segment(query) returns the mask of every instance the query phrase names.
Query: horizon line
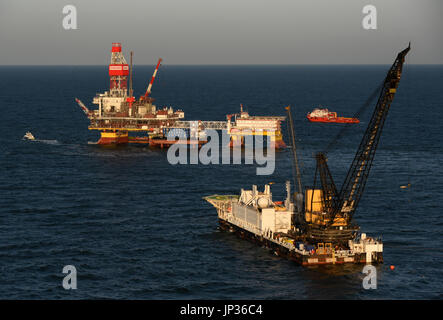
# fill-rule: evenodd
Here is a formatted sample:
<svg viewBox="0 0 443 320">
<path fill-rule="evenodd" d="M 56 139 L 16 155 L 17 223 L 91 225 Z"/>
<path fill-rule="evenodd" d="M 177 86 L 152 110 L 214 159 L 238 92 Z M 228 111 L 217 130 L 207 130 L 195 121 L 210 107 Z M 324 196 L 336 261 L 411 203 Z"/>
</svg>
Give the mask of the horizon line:
<svg viewBox="0 0 443 320">
<path fill-rule="evenodd" d="M 329 64 L 323 63 L 301 64 L 240 64 L 235 64 L 168 64 L 162 65 L 163 67 L 168 66 L 381 66 L 390 65 L 390 63 L 373 63 L 369 64 L 347 63 L 335 63 Z M 109 64 L 71 64 L 73 65 L 65 64 L 0 64 L 0 67 L 24 67 L 28 66 L 33 67 L 46 67 L 67 66 L 71 67 L 80 66 L 96 66 L 105 67 Z M 410 66 L 414 65 L 423 66 L 443 66 L 443 63 L 415 63 L 413 64 L 407 64 Z M 134 64 L 134 66 L 155 66 L 155 64 Z"/>
</svg>

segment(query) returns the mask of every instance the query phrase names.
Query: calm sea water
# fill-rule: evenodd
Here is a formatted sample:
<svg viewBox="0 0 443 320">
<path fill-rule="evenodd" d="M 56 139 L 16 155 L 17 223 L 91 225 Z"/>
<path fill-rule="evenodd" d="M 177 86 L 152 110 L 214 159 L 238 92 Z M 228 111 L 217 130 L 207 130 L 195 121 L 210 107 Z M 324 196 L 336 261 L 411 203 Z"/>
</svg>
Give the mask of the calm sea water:
<svg viewBox="0 0 443 320">
<path fill-rule="evenodd" d="M 273 181 L 274 199 L 284 197 L 284 182 L 291 177 L 290 151 L 277 152 L 275 173 L 271 176 L 256 176 L 256 165 L 169 165 L 166 151 L 132 146 L 110 148 L 88 145 L 88 141 L 98 141 L 98 134 L 87 130 L 88 121 L 73 99 L 77 97 L 90 106 L 94 94 L 108 89 L 107 67 L 0 67 L 0 299 L 70 299 L 74 298 L 171 299 L 381 299 L 442 298 L 442 181 L 443 143 L 441 137 L 443 66 L 406 66 L 403 78 L 391 109 L 365 192 L 355 217 L 363 230 L 372 236 L 383 236 L 385 264 L 378 266 L 378 289 L 369 291 L 362 288 L 362 266 L 305 268 L 275 256 L 264 249 L 217 230 L 216 211 L 201 198 L 216 193 L 239 193 L 240 189 Z M 313 154 L 325 147 L 342 126 L 331 124 L 311 124 L 305 118 L 306 113 L 322 104 L 344 116 L 352 116 L 382 80 L 389 66 L 201 66 L 185 67 L 164 65 L 152 90 L 157 104 L 183 108 L 187 120 L 224 120 L 227 113 L 237 112 L 242 102 L 252 115 L 284 115 L 284 106 L 290 104 L 293 109 L 305 185 L 312 184 L 314 171 Z M 375 101 L 361 119 L 329 154 L 329 165 L 338 186 L 342 183 L 374 106 Z M 78 270 L 78 289 L 67 291 L 62 288 L 63 266 L 72 264 Z M 136 96 L 142 94 L 154 68 L 145 66 L 134 68 Z M 37 142 L 23 141 L 22 137 L 28 129 L 37 137 Z M 410 181 L 411 189 L 400 189 Z"/>
</svg>

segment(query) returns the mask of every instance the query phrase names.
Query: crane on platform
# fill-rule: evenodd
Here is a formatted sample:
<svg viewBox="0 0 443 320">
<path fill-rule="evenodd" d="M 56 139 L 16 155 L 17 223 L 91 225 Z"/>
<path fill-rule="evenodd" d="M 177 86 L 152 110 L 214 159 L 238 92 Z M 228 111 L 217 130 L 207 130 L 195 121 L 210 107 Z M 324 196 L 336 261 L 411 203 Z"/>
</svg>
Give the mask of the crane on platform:
<svg viewBox="0 0 443 320">
<path fill-rule="evenodd" d="M 315 206 L 313 202 L 317 177 L 319 178 L 321 187 L 319 194 L 321 199 L 321 213 L 315 220 L 313 211 L 309 223 L 311 230 L 311 236 L 318 239 L 329 238 L 329 240 L 335 236 L 340 237 L 345 240 L 351 236 L 351 232 L 346 232 L 347 227 L 351 231 L 355 230 L 355 226 L 351 226 L 353 216 L 362 197 L 382 131 L 389 110 L 399 84 L 406 55 L 410 50 L 410 43 L 409 46 L 398 54 L 383 83 L 376 106 L 353 160 L 340 191 L 338 192 L 328 166 L 326 154 L 322 152 L 316 153 L 316 162 L 317 164 L 315 174 L 313 192 L 310 193 L 312 199 L 306 199 L 306 201 L 311 201 L 308 206 L 312 211 Z M 344 232 L 332 232 L 333 229 L 339 230 Z"/>
<path fill-rule="evenodd" d="M 156 77 L 159 68 L 162 61 L 163 61 L 162 58 L 159 58 L 158 62 L 155 69 L 150 82 L 145 93 L 145 95 L 140 97 L 140 100 L 147 100 L 151 92 L 152 86 Z"/>
<path fill-rule="evenodd" d="M 83 103 L 80 99 L 76 98 L 75 99 L 75 100 L 82 110 L 86 115 L 89 115 L 91 112 Z"/>
</svg>

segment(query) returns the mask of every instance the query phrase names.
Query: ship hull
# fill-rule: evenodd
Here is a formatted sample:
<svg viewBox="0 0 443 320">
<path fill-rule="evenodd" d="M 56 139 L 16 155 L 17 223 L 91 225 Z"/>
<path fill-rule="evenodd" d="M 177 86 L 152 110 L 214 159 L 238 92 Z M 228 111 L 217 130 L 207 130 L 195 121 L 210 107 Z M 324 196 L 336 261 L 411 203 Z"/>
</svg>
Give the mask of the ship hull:
<svg viewBox="0 0 443 320">
<path fill-rule="evenodd" d="M 289 249 L 273 241 L 271 241 L 260 235 L 255 234 L 223 219 L 219 218 L 219 225 L 221 230 L 235 233 L 239 238 L 247 240 L 258 245 L 269 249 L 276 255 L 293 261 L 303 266 L 316 266 L 321 265 L 344 264 L 366 264 L 366 253 L 357 253 L 350 257 L 336 257 L 334 253 L 328 254 L 321 254 L 305 255 Z M 374 264 L 383 263 L 383 257 L 382 252 L 377 252 L 370 262 Z"/>
<path fill-rule="evenodd" d="M 307 119 L 311 122 L 331 123 L 351 123 L 356 124 L 360 122 L 358 119 L 354 118 L 349 118 L 339 117 L 335 118 L 319 117 L 307 117 Z"/>
<path fill-rule="evenodd" d="M 245 136 L 250 135 L 260 135 L 267 136 L 269 140 L 269 148 L 274 149 L 285 149 L 287 146 L 283 139 L 283 137 L 280 131 L 269 133 L 265 131 L 264 131 L 257 133 L 251 132 L 247 134 L 240 132 L 241 133 L 232 132 L 230 133 L 231 137 L 229 144 L 229 147 L 234 148 L 238 146 L 240 146 L 244 147 L 245 143 Z"/>
<path fill-rule="evenodd" d="M 127 132 L 122 132 L 117 131 L 113 132 L 101 132 L 101 137 L 97 143 L 97 144 L 102 145 L 116 145 L 127 144 L 129 141 L 129 137 Z"/>
<path fill-rule="evenodd" d="M 151 147 L 168 148 L 174 144 L 187 145 L 198 145 L 199 149 L 202 145 L 207 143 L 207 141 L 197 140 L 189 140 L 177 141 L 165 139 L 152 139 L 148 137 L 132 137 L 127 134 L 129 133 L 121 132 L 101 132 L 101 137 L 97 143 L 99 145 L 112 145 L 135 144 L 143 144 L 148 145 Z"/>
<path fill-rule="evenodd" d="M 189 139 L 181 141 L 182 140 L 173 141 L 175 140 L 161 139 L 151 139 L 148 144 L 152 147 L 164 148 L 168 148 L 174 144 L 181 145 L 198 146 L 199 148 L 203 145 L 207 143 L 207 141 L 195 140 L 189 140 Z"/>
<path fill-rule="evenodd" d="M 269 145 L 269 149 L 274 149 L 278 150 L 287 148 L 287 147 L 286 143 L 282 140 L 279 140 L 275 141 L 271 141 Z M 242 143 L 239 145 L 231 140 L 228 145 L 230 148 L 234 148 L 239 146 L 244 147 L 244 143 Z"/>
</svg>

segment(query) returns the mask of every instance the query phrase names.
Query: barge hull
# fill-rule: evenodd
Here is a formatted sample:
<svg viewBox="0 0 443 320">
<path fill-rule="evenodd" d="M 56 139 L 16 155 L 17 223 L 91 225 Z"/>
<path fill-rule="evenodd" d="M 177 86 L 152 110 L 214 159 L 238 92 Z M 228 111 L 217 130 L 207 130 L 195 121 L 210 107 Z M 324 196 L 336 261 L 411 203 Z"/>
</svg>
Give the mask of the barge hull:
<svg viewBox="0 0 443 320">
<path fill-rule="evenodd" d="M 247 240 L 251 242 L 269 249 L 276 255 L 293 261 L 303 266 L 329 265 L 334 264 L 366 264 L 366 253 L 356 253 L 351 257 L 337 257 L 333 254 L 315 254 L 307 256 L 291 250 L 283 246 L 260 235 L 257 235 L 247 230 L 233 224 L 223 219 L 219 218 L 219 225 L 221 230 L 235 233 L 239 238 Z M 383 263 L 383 257 L 382 252 L 377 252 L 370 263 Z"/>
<path fill-rule="evenodd" d="M 127 144 L 129 141 L 128 133 L 126 132 L 101 132 L 101 137 L 97 143 L 97 144 L 102 145 L 114 145 Z"/>
</svg>

